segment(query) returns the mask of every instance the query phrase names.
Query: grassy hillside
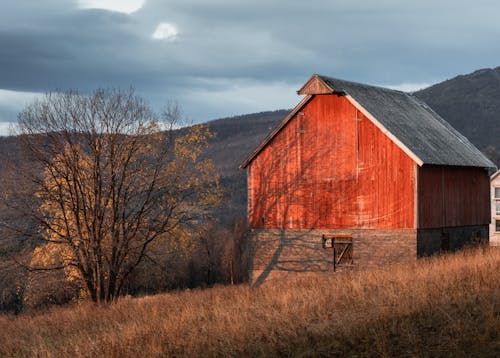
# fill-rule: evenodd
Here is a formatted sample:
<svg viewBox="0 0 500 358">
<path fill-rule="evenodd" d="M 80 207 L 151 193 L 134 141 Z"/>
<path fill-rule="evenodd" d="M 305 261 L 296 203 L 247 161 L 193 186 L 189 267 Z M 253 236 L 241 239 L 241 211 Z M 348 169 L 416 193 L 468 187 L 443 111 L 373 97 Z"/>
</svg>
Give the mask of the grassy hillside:
<svg viewBox="0 0 500 358">
<path fill-rule="evenodd" d="M 419 261 L 412 265 L 368 272 L 349 272 L 285 282 L 271 282 L 260 288 L 252 288 L 247 285 L 181 292 L 135 299 L 124 299 L 109 307 L 101 307 L 85 304 L 38 313 L 18 316 L 0 316 L 0 356 L 17 357 L 74 357 L 199 356 L 477 356 L 499 356 L 500 349 L 500 249 L 480 249 Z"/>
</svg>

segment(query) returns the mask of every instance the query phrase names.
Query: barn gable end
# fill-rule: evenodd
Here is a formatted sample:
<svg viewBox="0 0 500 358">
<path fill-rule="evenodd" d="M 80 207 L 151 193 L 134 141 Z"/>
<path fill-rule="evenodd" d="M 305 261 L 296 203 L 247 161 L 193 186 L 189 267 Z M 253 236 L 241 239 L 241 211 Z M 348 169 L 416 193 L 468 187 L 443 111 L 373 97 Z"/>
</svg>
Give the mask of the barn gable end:
<svg viewBox="0 0 500 358">
<path fill-rule="evenodd" d="M 348 100 L 342 95 L 315 96 L 299 110 L 253 161 L 249 168 L 249 218 L 251 228 L 277 228 L 300 229 L 323 228 L 337 229 L 342 228 L 415 228 L 415 163 Z"/>
</svg>

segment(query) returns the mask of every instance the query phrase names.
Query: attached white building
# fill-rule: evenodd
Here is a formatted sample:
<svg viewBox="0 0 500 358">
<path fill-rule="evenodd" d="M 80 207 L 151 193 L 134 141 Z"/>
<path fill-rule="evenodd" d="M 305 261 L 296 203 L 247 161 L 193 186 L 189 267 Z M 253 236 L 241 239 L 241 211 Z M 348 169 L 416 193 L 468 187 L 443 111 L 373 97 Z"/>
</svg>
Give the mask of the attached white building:
<svg viewBox="0 0 500 358">
<path fill-rule="evenodd" d="M 490 245 L 495 246 L 500 246 L 500 170 L 491 176 L 491 212 L 492 218 L 490 226 Z"/>
</svg>

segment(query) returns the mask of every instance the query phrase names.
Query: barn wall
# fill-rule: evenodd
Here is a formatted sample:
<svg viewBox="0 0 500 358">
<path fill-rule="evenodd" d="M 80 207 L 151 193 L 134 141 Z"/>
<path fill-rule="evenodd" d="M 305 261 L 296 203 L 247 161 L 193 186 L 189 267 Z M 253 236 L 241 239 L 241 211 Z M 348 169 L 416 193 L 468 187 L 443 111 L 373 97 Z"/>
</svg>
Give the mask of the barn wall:
<svg viewBox="0 0 500 358">
<path fill-rule="evenodd" d="M 433 254 L 445 251 L 455 251 L 465 247 L 487 243 L 489 238 L 489 231 L 488 225 L 475 225 L 471 226 L 447 227 L 443 228 L 419 229 L 417 231 L 417 254 L 419 257 L 433 255 Z"/>
<path fill-rule="evenodd" d="M 371 268 L 393 263 L 406 263 L 415 261 L 417 257 L 416 229 L 395 229 L 375 230 L 371 229 L 313 230 L 288 229 L 284 230 L 276 229 L 252 229 L 249 234 L 250 252 L 253 259 L 250 271 L 250 279 L 253 284 L 260 284 L 269 280 L 283 278 L 290 274 L 302 274 L 333 273 L 333 253 L 331 248 L 322 248 L 322 235 L 344 234 L 351 235 L 353 239 L 353 268 L 358 269 Z"/>
<path fill-rule="evenodd" d="M 490 220 L 490 200 L 489 177 L 486 170 L 479 168 L 434 166 L 425 165 L 418 169 L 418 228 L 428 228 L 453 227 L 488 224 Z"/>
<path fill-rule="evenodd" d="M 415 202 L 414 198 L 415 176 L 415 163 L 369 120 L 362 115 L 345 97 L 334 95 L 317 95 L 302 108 L 249 165 L 249 219 L 251 228 L 285 228 L 296 229 L 327 228 L 331 229 L 352 228 L 382 229 L 415 227 Z"/>
</svg>

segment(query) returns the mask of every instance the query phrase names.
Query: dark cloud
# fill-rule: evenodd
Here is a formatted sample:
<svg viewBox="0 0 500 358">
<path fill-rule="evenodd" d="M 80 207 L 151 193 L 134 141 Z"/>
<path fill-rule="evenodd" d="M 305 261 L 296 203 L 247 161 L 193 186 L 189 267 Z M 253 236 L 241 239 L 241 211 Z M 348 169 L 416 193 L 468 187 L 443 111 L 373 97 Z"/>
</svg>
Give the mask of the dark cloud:
<svg viewBox="0 0 500 358">
<path fill-rule="evenodd" d="M 147 0 L 141 9 L 131 14 L 95 9 L 79 10 L 77 1 L 61 0 L 26 1 L 5 3 L 0 14 L 0 89 L 35 92 L 72 88 L 88 91 L 99 86 L 110 87 L 133 86 L 157 108 L 168 99 L 178 99 L 189 117 L 203 120 L 225 115 L 292 106 L 296 100 L 293 91 L 314 72 L 375 84 L 390 85 L 418 83 L 432 83 L 480 68 L 497 66 L 500 50 L 495 44 L 500 33 L 500 24 L 496 18 L 500 5 L 496 1 L 480 0 L 475 2 L 437 1 L 424 0 L 412 3 L 390 0 L 371 2 L 351 0 L 295 2 L 280 0 L 271 1 L 203 0 Z M 167 23 L 176 27 L 178 37 L 155 41 L 151 36 L 160 23 Z M 11 119 L 13 107 L 5 108 L 0 100 L 0 120 Z"/>
</svg>

